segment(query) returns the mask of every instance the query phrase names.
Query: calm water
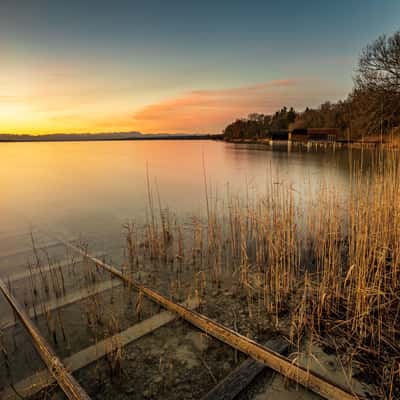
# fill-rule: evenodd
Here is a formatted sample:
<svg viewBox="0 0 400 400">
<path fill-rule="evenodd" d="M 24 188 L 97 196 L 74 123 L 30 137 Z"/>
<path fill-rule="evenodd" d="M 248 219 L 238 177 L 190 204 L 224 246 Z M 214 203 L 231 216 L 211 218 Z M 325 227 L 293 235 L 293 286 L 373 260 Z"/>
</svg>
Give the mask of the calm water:
<svg viewBox="0 0 400 400">
<path fill-rule="evenodd" d="M 110 242 L 111 232 L 121 232 L 121 225 L 127 218 L 144 219 L 147 201 L 146 171 L 147 167 L 153 187 L 158 187 L 162 203 L 181 217 L 205 212 L 203 156 L 208 184 L 214 196 L 223 196 L 226 190 L 244 192 L 248 187 L 250 191 L 264 192 L 267 183 L 290 182 L 301 198 L 313 198 L 322 182 L 341 192 L 348 186 L 349 174 L 349 160 L 360 156 L 356 151 L 350 155 L 346 149 L 318 151 L 288 151 L 287 147 L 275 148 L 207 141 L 144 141 L 138 142 L 16 143 L 12 144 L 0 144 L 1 171 L 0 176 L 1 197 L 0 236 L 27 229 L 29 223 L 42 223 L 51 224 L 60 230 L 88 237 L 96 237 L 104 243 Z"/>
<path fill-rule="evenodd" d="M 0 176 L 1 197 L 0 220 L 0 278 L 6 279 L 15 274 L 29 272 L 28 263 L 35 263 L 29 233 L 32 226 L 49 226 L 55 231 L 65 234 L 68 239 L 80 238 L 88 244 L 90 253 L 101 251 L 113 265 L 122 265 L 124 244 L 122 224 L 128 219 L 145 222 L 148 201 L 147 194 L 147 170 L 152 189 L 158 188 L 162 204 L 176 214 L 181 222 L 195 214 L 206 216 L 206 207 L 204 183 L 204 169 L 207 177 L 207 185 L 213 199 L 225 197 L 227 191 L 244 195 L 262 193 L 273 184 L 288 183 L 295 192 L 297 201 L 315 199 L 322 184 L 344 195 L 349 185 L 349 164 L 360 157 L 360 152 L 351 153 L 346 149 L 319 151 L 288 151 L 287 146 L 271 148 L 266 146 L 240 145 L 209 141 L 143 141 L 138 142 L 17 143 L 13 144 L 0 144 L 1 171 Z M 54 240 L 37 231 L 34 233 L 36 245 L 46 245 L 46 253 L 54 260 L 66 259 L 65 247 L 59 245 L 48 247 Z M 12 316 L 9 306 L 0 300 L 0 315 Z M 47 262 L 44 252 L 39 251 L 44 266 Z M 26 280 L 22 280 L 20 291 L 25 290 Z"/>
<path fill-rule="evenodd" d="M 287 146 L 270 148 L 266 146 L 240 145 L 208 141 L 138 141 L 128 142 L 26 143 L 0 144 L 0 206 L 0 277 L 12 285 L 14 295 L 21 304 L 31 305 L 36 297 L 31 286 L 39 285 L 39 302 L 55 299 L 54 289 L 45 295 L 43 274 L 33 276 L 29 265 L 36 265 L 29 233 L 31 226 L 50 226 L 53 230 L 65 234 L 68 239 L 79 238 L 88 243 L 90 253 L 99 252 L 113 265 L 122 266 L 124 241 L 122 224 L 128 219 L 145 222 L 147 207 L 147 175 L 155 192 L 157 187 L 163 206 L 175 213 L 180 221 L 184 221 L 194 214 L 206 216 L 204 171 L 207 178 L 207 186 L 212 199 L 224 197 L 227 192 L 242 195 L 262 193 L 282 183 L 290 184 L 295 194 L 295 201 L 300 202 L 316 199 L 322 184 L 345 197 L 350 181 L 349 165 L 360 159 L 362 153 L 345 149 L 310 151 L 288 151 Z M 85 302 L 76 302 L 62 308 L 61 312 L 69 338 L 67 347 L 55 345 L 58 356 L 63 357 L 82 349 L 93 342 L 86 324 Z M 19 348 L 10 356 L 14 379 L 21 379 L 44 367 L 36 357 L 27 335 L 19 328 L 12 328 L 7 334 L 9 348 Z M 133 323 L 132 304 L 126 302 L 126 293 L 121 291 L 119 297 L 114 292 L 101 292 L 103 308 L 102 313 L 106 319 L 117 318 L 123 330 Z M 44 251 L 37 251 L 42 266 L 71 260 L 64 247 L 39 231 L 34 231 L 36 245 L 44 245 Z M 63 284 L 70 295 L 83 295 L 95 285 L 92 280 L 88 283 L 83 264 L 78 264 L 72 269 L 64 266 Z M 169 276 L 176 276 L 170 265 L 153 281 L 156 274 L 142 274 L 146 283 L 168 295 L 170 287 Z M 0 294 L 0 328 L 15 319 L 11 309 Z M 165 345 L 166 337 L 180 337 L 175 330 L 168 331 L 167 326 L 153 348 Z M 38 318 L 35 322 L 44 336 L 51 342 L 45 318 Z M 0 368 L 0 388 L 10 380 L 5 371 Z M 186 335 L 173 344 L 177 349 Z M 99 279 L 108 279 L 107 275 L 101 275 Z M 54 288 L 54 274 L 50 283 Z M 55 303 L 59 306 L 60 297 Z"/>
</svg>

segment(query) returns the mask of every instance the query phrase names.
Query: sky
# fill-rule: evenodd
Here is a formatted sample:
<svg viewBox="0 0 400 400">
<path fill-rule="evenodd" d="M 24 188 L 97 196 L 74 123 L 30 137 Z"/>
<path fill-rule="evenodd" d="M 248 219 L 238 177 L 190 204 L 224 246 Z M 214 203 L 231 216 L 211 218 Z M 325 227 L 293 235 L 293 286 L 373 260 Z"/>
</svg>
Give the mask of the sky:
<svg viewBox="0 0 400 400">
<path fill-rule="evenodd" d="M 110 0 L 0 0 L 0 133 L 27 133 L 32 134 L 94 132 L 139 131 L 146 133 L 219 133 L 229 122 L 253 112 L 270 113 L 285 105 L 301 110 L 308 106 L 315 107 L 325 100 L 336 101 L 345 97 L 351 89 L 358 57 L 363 47 L 383 33 L 390 34 L 400 29 L 400 0 L 326 0 L 246 1 L 204 0 L 200 1 Z"/>
</svg>

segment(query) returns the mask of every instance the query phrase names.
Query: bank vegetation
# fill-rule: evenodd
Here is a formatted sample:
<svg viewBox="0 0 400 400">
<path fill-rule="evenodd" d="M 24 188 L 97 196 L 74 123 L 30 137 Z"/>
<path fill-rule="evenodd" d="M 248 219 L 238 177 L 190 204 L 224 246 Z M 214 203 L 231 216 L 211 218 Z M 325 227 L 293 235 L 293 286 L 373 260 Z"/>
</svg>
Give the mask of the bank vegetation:
<svg viewBox="0 0 400 400">
<path fill-rule="evenodd" d="M 285 107 L 271 115 L 266 115 L 262 113 L 254 113 L 245 118 L 239 119 L 228 125 L 224 130 L 224 137 L 228 140 L 258 139 L 270 137 L 273 132 L 286 131 L 290 128 L 337 128 L 341 132 L 340 139 L 347 141 L 356 141 L 360 140 L 386 142 L 399 140 L 400 133 L 400 32 L 400 30 L 390 36 L 383 35 L 364 48 L 359 58 L 354 79 L 354 87 L 346 99 L 334 103 L 326 101 L 317 108 L 307 108 L 303 111 L 297 111 L 292 108 Z"/>
</svg>

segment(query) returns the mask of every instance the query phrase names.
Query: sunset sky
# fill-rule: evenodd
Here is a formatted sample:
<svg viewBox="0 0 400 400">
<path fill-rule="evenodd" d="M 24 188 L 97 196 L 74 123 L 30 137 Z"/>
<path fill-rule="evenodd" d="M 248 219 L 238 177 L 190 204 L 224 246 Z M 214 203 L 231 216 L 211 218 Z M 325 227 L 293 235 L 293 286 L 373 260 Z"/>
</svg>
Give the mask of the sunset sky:
<svg viewBox="0 0 400 400">
<path fill-rule="evenodd" d="M 108 132 L 117 131 L 219 133 L 228 122 L 252 112 L 269 113 L 284 105 L 302 109 L 307 106 L 316 106 L 324 100 L 335 101 L 346 96 L 352 86 L 352 74 L 362 47 L 382 33 L 390 34 L 400 28 L 400 0 L 351 0 L 225 1 L 221 0 L 183 1 L 162 1 L 6 0 L 0 0 L 0 133 Z"/>
</svg>

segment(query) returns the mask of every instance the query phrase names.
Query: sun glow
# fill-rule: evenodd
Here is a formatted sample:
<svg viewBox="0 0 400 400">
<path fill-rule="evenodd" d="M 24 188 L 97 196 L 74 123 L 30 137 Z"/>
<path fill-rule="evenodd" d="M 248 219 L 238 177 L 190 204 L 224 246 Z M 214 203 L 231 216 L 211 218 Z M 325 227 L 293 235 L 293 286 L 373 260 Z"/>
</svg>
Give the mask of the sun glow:
<svg viewBox="0 0 400 400">
<path fill-rule="evenodd" d="M 19 68 L 16 62 L 0 66 L 0 76 L 6 76 L 8 80 L 0 80 L 0 133 L 21 134 L 80 133 L 139 131 L 146 133 L 219 133 L 228 123 L 237 118 L 243 117 L 252 112 L 272 113 L 284 105 L 288 105 L 300 108 L 306 105 L 318 104 L 328 94 L 334 98 L 338 95 L 325 84 L 322 90 L 320 84 L 302 79 L 287 77 L 283 79 L 233 86 L 190 88 L 186 89 L 150 90 L 147 85 L 140 86 L 138 77 L 128 83 L 111 68 L 108 72 L 107 79 L 93 72 L 93 67 L 83 66 L 76 62 L 64 65 L 29 65 L 24 69 Z M 146 75 L 142 75 L 143 80 L 150 78 Z"/>
</svg>

